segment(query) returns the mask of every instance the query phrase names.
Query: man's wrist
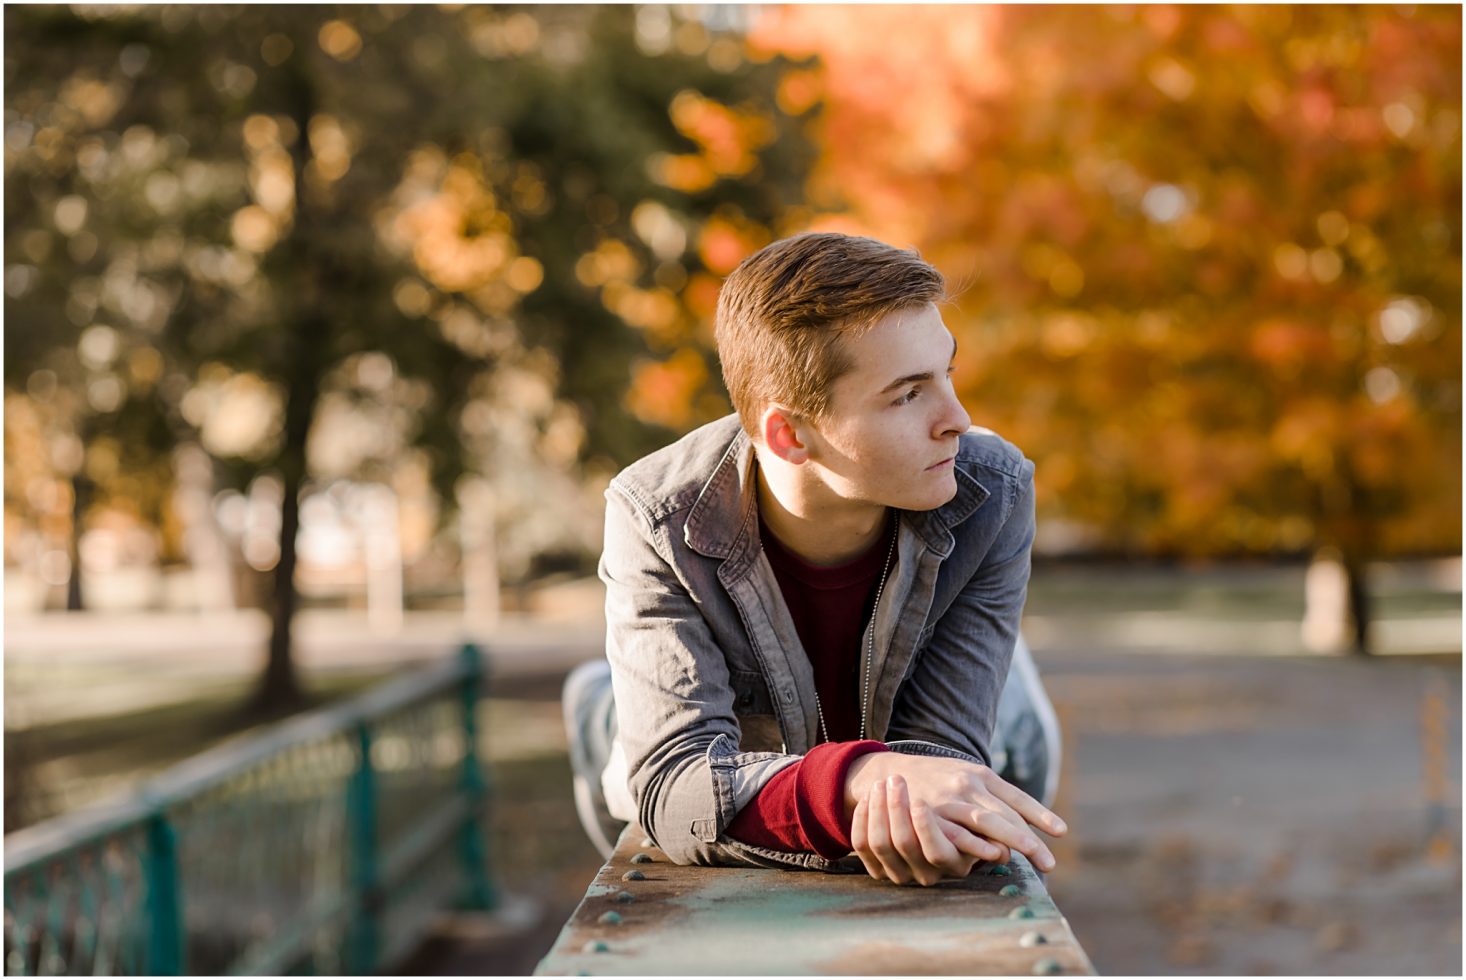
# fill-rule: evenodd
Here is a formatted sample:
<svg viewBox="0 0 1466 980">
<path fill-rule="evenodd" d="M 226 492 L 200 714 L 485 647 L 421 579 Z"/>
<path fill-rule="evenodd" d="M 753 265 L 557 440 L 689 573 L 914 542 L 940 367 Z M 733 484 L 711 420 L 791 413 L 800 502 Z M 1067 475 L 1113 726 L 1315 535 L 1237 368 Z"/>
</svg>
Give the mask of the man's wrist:
<svg viewBox="0 0 1466 980">
<path fill-rule="evenodd" d="M 844 781 L 844 797 L 845 815 L 847 821 L 853 817 L 855 808 L 859 801 L 867 796 L 875 782 L 899 771 L 899 753 L 887 751 L 862 755 L 851 762 Z"/>
</svg>

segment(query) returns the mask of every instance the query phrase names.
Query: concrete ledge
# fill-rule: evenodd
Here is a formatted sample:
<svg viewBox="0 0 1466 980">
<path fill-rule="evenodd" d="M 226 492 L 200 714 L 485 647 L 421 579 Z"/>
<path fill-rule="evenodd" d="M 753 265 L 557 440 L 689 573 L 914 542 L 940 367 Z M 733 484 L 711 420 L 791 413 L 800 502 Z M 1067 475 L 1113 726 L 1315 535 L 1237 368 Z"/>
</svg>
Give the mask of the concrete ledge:
<svg viewBox="0 0 1466 980">
<path fill-rule="evenodd" d="M 773 974 L 879 975 L 1025 975 L 1094 974 L 1094 968 L 1031 866 L 1018 854 L 1005 876 L 984 863 L 967 879 L 944 882 L 931 888 L 900 887 L 864 876 L 736 868 L 679 867 L 643 840 L 643 832 L 633 824 L 624 832 L 611 859 L 601 869 L 580 904 L 536 970 L 536 975 L 750 975 Z"/>
</svg>

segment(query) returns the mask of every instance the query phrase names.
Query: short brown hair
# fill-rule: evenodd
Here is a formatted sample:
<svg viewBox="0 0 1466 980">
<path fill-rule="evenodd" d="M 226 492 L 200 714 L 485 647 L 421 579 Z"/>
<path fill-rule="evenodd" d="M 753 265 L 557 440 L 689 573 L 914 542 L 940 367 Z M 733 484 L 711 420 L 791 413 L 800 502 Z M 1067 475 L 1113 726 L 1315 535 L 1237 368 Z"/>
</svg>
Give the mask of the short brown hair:
<svg viewBox="0 0 1466 980">
<path fill-rule="evenodd" d="M 724 282 L 716 308 L 715 335 L 725 384 L 746 431 L 756 440 L 762 406 L 774 400 L 807 417 L 822 419 L 828 411 L 831 385 L 853 367 L 840 341 L 844 333 L 868 329 L 890 313 L 947 298 L 943 275 L 913 250 L 902 250 L 869 238 L 833 233 L 805 233 L 772 243 L 745 259 Z"/>
</svg>

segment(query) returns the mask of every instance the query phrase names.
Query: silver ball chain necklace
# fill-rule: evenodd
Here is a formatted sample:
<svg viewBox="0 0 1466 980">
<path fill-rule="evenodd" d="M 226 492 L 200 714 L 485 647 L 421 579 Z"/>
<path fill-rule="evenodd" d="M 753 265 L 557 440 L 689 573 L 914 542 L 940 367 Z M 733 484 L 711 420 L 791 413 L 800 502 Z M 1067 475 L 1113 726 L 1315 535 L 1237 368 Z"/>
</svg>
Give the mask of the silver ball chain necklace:
<svg viewBox="0 0 1466 980">
<path fill-rule="evenodd" d="M 891 540 L 877 591 L 868 626 L 868 643 L 859 665 L 862 683 L 860 740 L 866 739 L 866 723 L 869 707 L 869 673 L 874 657 L 875 630 L 874 621 L 890 570 L 900 530 L 900 519 L 899 512 L 895 512 L 895 525 L 891 534 Z M 816 685 L 815 700 L 822 742 L 831 742 L 826 724 L 818 691 Z"/>
</svg>

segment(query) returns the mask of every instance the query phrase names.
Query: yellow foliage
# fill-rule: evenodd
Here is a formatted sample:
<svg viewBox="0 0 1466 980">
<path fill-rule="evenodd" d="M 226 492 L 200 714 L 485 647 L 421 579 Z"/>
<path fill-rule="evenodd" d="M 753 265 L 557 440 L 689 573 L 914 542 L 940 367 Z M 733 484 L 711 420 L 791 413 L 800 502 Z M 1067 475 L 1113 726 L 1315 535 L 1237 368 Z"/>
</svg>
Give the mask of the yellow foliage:
<svg viewBox="0 0 1466 980">
<path fill-rule="evenodd" d="M 663 361 L 642 361 L 635 366 L 626 401 L 627 408 L 643 421 L 661 425 L 674 430 L 685 430 L 694 420 L 694 400 L 708 379 L 708 369 L 702 355 L 692 348 L 682 348 Z"/>
<path fill-rule="evenodd" d="M 236 212 L 231 222 L 231 234 L 236 244 L 243 248 L 256 253 L 263 253 L 273 246 L 278 239 L 280 231 L 279 225 L 269 212 L 257 205 L 247 205 Z"/>
<path fill-rule="evenodd" d="M 506 217 L 497 207 L 496 195 L 485 179 L 476 157 L 465 153 L 444 164 L 430 155 L 416 157 L 409 167 L 407 180 L 419 184 L 431 179 L 434 169 L 442 172 L 435 190 L 423 189 L 415 201 L 398 212 L 390 227 L 395 238 L 407 244 L 419 271 L 441 291 L 473 293 L 490 287 L 511 269 L 518 249 Z M 499 313 L 503 305 L 498 291 L 484 292 L 482 305 Z M 519 266 L 518 284 L 525 285 L 533 278 L 531 266 Z"/>
<path fill-rule="evenodd" d="M 721 209 L 705 222 L 698 236 L 697 251 L 705 266 L 716 275 L 726 276 L 746 257 L 769 241 L 769 230 L 748 220 L 738 211 L 731 209 Z"/>
<path fill-rule="evenodd" d="M 344 21 L 337 19 L 326 22 L 319 30 L 318 39 L 321 49 L 337 61 L 348 61 L 353 59 L 360 53 L 362 46 L 362 39 L 359 33 L 349 24 Z"/>
<path fill-rule="evenodd" d="M 838 8 L 804 5 L 763 8 L 749 36 L 753 52 L 794 59 L 777 94 L 781 111 L 796 115 L 819 103 L 810 131 L 822 151 L 805 190 L 817 212 L 802 223 L 914 246 L 960 287 L 961 306 L 943 313 L 964 343 L 959 389 L 977 420 L 1011 437 L 1037 462 L 1041 520 L 1059 516 L 1092 527 L 1106 543 L 1198 554 L 1303 547 L 1368 531 L 1383 546 L 1449 551 L 1460 546 L 1460 13 L 1457 8 L 1168 6 L 1053 9 L 1011 6 Z M 724 275 L 748 250 L 735 221 L 709 220 L 697 248 L 710 273 Z"/>
<path fill-rule="evenodd" d="M 649 176 L 665 186 L 689 194 L 701 192 L 714 184 L 718 176 L 704 157 L 699 154 L 656 154 L 649 162 Z"/>
</svg>

